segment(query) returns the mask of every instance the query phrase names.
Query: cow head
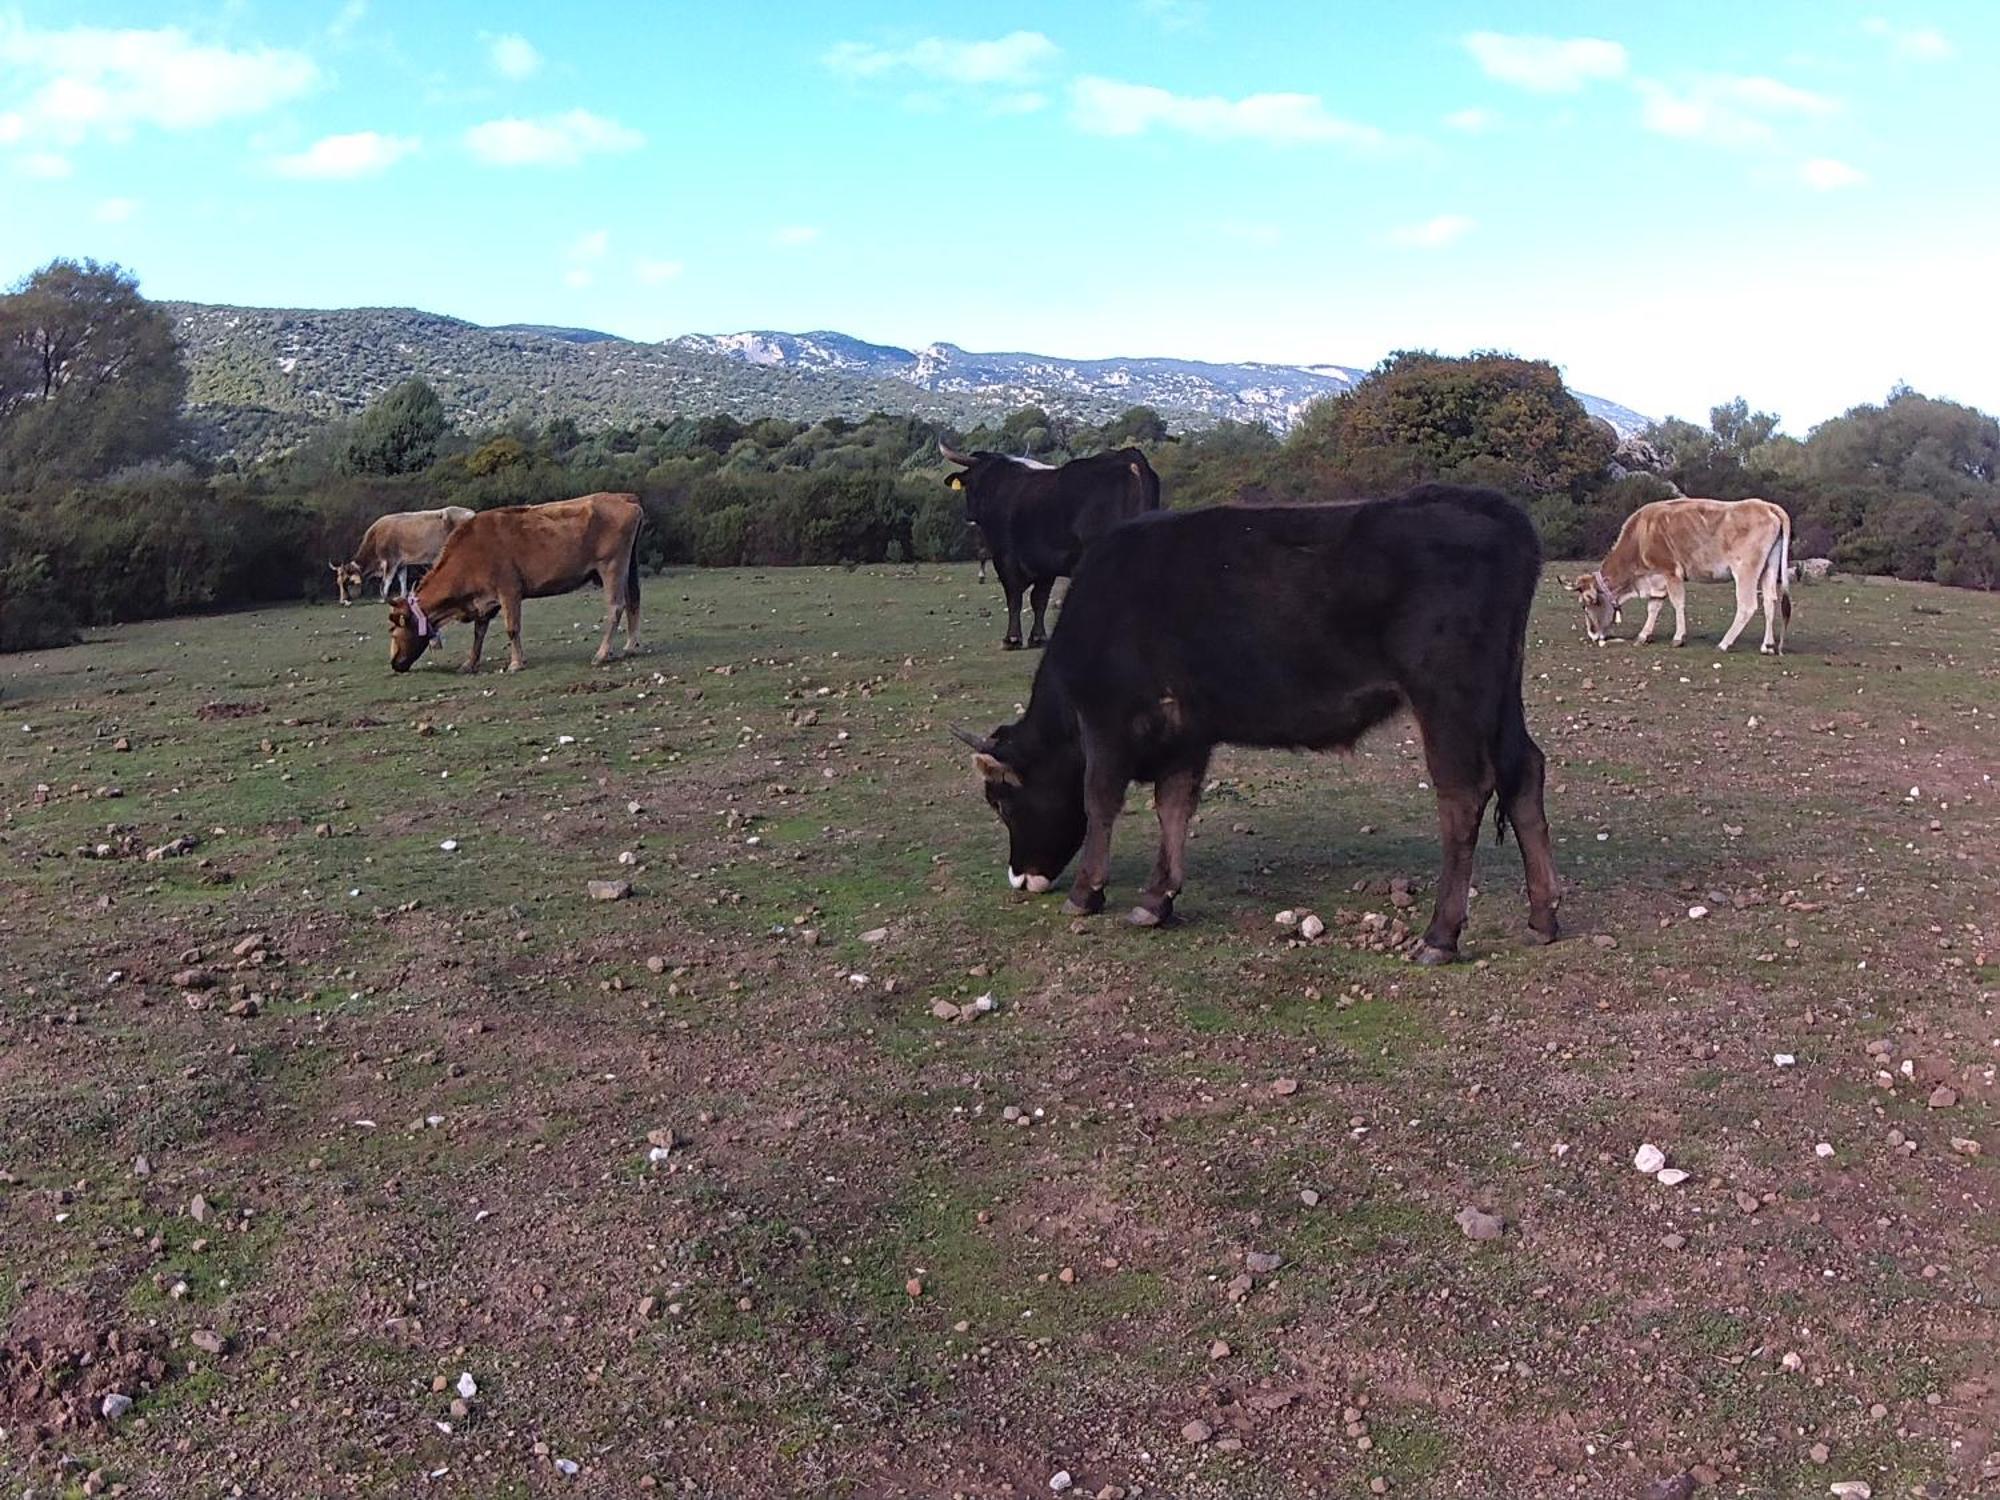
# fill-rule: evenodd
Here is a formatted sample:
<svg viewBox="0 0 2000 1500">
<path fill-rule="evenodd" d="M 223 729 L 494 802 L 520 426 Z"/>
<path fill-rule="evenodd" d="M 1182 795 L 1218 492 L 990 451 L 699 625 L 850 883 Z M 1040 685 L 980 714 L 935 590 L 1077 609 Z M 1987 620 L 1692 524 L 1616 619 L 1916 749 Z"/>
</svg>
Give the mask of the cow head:
<svg viewBox="0 0 2000 1500">
<path fill-rule="evenodd" d="M 357 562 L 350 561 L 345 563 L 330 563 L 329 568 L 333 574 L 340 603 L 344 606 L 351 605 L 359 594 L 362 584 L 362 572 Z"/>
<path fill-rule="evenodd" d="M 1620 616 L 1619 601 L 1616 591 L 1610 587 L 1601 571 L 1577 576 L 1570 584 L 1584 612 L 1586 629 L 1590 639 L 1601 644 L 1607 639 L 1610 627 Z"/>
<path fill-rule="evenodd" d="M 1007 828 L 1009 843 L 1007 877 L 1011 888 L 1038 894 L 1049 891 L 1083 843 L 1086 824 L 1081 753 L 1074 743 L 1062 746 L 1041 746 L 1019 725 L 1006 725 L 984 740 L 957 729 L 955 735 L 974 750 L 973 767 L 980 777 L 987 801 Z"/>
<path fill-rule="evenodd" d="M 411 594 L 396 600 L 389 605 L 391 633 L 391 650 L 390 663 L 393 670 L 399 673 L 408 671 L 422 655 L 429 645 L 440 638 L 441 633 L 424 612 L 415 595 Z"/>
</svg>

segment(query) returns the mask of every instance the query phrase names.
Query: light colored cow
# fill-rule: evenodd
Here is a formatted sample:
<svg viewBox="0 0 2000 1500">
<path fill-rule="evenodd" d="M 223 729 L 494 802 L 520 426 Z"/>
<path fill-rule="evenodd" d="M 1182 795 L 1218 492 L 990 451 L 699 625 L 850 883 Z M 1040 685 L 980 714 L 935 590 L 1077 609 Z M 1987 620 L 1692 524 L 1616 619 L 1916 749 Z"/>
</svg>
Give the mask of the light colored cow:
<svg viewBox="0 0 2000 1500">
<path fill-rule="evenodd" d="M 1651 639 L 1663 601 L 1673 603 L 1676 617 L 1675 646 L 1684 644 L 1687 631 L 1685 583 L 1734 578 L 1737 613 L 1717 649 L 1729 650 L 1762 603 L 1766 622 L 1761 652 L 1781 654 L 1792 609 L 1788 586 L 1791 521 L 1783 507 L 1757 498 L 1731 502 L 1697 498 L 1679 498 L 1644 505 L 1627 518 L 1613 547 L 1597 570 L 1574 578 L 1571 586 L 1583 608 L 1589 636 L 1602 646 L 1624 600 L 1636 597 L 1647 600 L 1647 618 L 1636 639 L 1642 645 Z"/>
<path fill-rule="evenodd" d="M 379 577 L 383 600 L 390 596 L 392 581 L 399 593 L 409 593 L 409 569 L 434 565 L 451 533 L 475 515 L 470 508 L 453 506 L 429 510 L 395 513 L 382 516 L 368 527 L 351 562 L 331 565 L 342 605 L 352 603 L 369 577 Z"/>
</svg>

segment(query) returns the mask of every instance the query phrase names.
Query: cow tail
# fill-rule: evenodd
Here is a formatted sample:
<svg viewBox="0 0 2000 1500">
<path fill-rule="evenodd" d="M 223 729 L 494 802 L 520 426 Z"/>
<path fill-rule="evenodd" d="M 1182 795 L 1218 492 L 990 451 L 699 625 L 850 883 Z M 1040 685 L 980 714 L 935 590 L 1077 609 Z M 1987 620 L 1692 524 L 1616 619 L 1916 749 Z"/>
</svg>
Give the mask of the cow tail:
<svg viewBox="0 0 2000 1500">
<path fill-rule="evenodd" d="M 1783 621 L 1788 628 L 1792 615 L 1792 602 L 1789 587 L 1789 556 L 1792 526 L 1789 512 L 1785 512 L 1779 547 L 1779 574 L 1778 578 Z"/>
<path fill-rule="evenodd" d="M 1511 658 L 1491 754 L 1495 777 L 1494 843 L 1502 842 L 1509 826 L 1506 810 L 1529 779 L 1534 747 L 1526 722 L 1522 691 L 1525 666 L 1525 640 L 1532 594 L 1514 619 Z"/>
<path fill-rule="evenodd" d="M 1139 510 L 1143 512 L 1158 511 L 1161 506 L 1161 494 L 1160 483 L 1157 473 L 1146 463 L 1141 455 L 1130 461 L 1129 466 L 1135 477 L 1139 494 Z"/>
<path fill-rule="evenodd" d="M 628 609 L 636 609 L 640 602 L 640 581 L 639 540 L 646 526 L 646 515 L 642 505 L 628 555 L 626 578 L 626 604 Z"/>
</svg>

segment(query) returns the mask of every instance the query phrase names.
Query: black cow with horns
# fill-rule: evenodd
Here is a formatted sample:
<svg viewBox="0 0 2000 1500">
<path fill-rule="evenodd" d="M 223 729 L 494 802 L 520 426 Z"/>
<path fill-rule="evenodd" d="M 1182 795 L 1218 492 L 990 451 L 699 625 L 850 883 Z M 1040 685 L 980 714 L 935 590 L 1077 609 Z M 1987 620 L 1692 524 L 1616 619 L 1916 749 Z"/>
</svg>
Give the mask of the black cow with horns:
<svg viewBox="0 0 2000 1500">
<path fill-rule="evenodd" d="M 1323 750 L 1346 746 L 1405 707 L 1414 715 L 1435 789 L 1444 854 L 1435 909 L 1416 957 L 1427 964 L 1456 958 L 1484 807 L 1497 794 L 1496 835 L 1511 823 L 1524 863 L 1533 937 L 1545 943 L 1557 937 L 1558 885 L 1543 802 L 1545 757 L 1527 731 L 1522 696 L 1525 631 L 1542 561 L 1537 536 L 1524 513 L 1499 493 L 1427 484 L 1396 498 L 1300 506 L 1227 506 L 1143 518 L 1113 530 L 1092 547 L 1076 574 L 1023 717 L 982 739 L 959 731 L 1009 836 L 1009 885 L 1046 892 L 1082 848 L 1067 907 L 1082 916 L 1102 909 L 1113 827 L 1130 781 L 1153 782 L 1160 837 L 1158 859 L 1130 920 L 1145 927 L 1168 921 L 1184 880 L 1184 844 L 1213 747 L 1220 744 Z"/>
<path fill-rule="evenodd" d="M 1129 447 L 1072 461 L 1060 467 L 986 451 L 964 454 L 940 442 L 941 457 L 961 468 L 945 481 L 965 495 L 967 520 L 979 530 L 1007 599 L 1008 622 L 1003 644 L 1008 650 L 1021 648 L 1021 599 L 1029 594 L 1035 618 L 1027 645 L 1041 646 L 1046 638 L 1045 611 L 1055 579 L 1073 574 L 1087 547 L 1116 525 L 1136 515 L 1160 509 L 1159 479 L 1139 449 Z"/>
</svg>

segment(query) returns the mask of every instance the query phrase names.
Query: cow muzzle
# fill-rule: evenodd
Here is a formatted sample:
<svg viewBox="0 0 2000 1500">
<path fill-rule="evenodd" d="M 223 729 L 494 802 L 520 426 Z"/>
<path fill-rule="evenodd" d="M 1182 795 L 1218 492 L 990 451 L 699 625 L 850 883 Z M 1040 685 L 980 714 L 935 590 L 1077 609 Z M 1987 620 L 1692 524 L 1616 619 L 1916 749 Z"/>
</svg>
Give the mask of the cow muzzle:
<svg viewBox="0 0 2000 1500">
<path fill-rule="evenodd" d="M 1038 874 L 1018 874 L 1010 867 L 1007 872 L 1007 878 L 1010 888 L 1017 891 L 1024 890 L 1031 894 L 1045 894 L 1053 887 L 1050 877 Z"/>
</svg>

